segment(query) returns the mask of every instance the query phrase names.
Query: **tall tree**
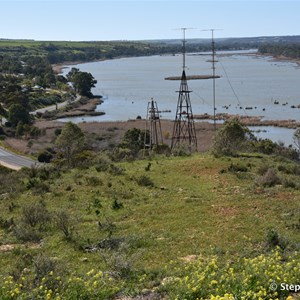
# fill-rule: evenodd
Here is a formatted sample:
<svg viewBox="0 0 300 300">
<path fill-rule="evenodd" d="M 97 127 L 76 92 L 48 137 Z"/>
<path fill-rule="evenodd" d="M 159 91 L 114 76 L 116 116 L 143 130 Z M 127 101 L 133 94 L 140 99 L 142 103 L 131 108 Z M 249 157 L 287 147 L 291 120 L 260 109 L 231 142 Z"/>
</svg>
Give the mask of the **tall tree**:
<svg viewBox="0 0 300 300">
<path fill-rule="evenodd" d="M 65 159 L 69 167 L 76 165 L 76 155 L 78 154 L 84 149 L 85 145 L 85 138 L 84 134 L 78 125 L 75 124 L 71 122 L 67 122 L 64 126 L 61 133 L 58 137 L 56 141 L 56 145 L 58 150 L 57 154 L 64 159 Z"/>
<path fill-rule="evenodd" d="M 76 68 L 72 68 L 70 72 L 68 73 L 67 77 L 72 83 L 77 93 L 81 95 L 90 97 L 92 95 L 91 90 L 92 86 L 93 88 L 97 82 L 91 73 L 78 71 L 80 70 Z"/>
<path fill-rule="evenodd" d="M 14 127 L 17 126 L 18 123 L 21 122 L 24 124 L 30 124 L 32 120 L 31 121 L 31 117 L 27 109 L 23 106 L 19 104 L 12 104 L 9 109 L 8 114 L 8 120 Z"/>
</svg>

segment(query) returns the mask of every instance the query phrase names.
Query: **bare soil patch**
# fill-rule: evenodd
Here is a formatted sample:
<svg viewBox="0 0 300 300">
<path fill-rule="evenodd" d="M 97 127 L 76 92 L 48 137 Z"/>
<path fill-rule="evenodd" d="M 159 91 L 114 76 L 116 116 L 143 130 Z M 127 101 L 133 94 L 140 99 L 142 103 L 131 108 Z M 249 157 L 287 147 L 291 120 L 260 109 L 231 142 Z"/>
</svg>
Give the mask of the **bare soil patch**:
<svg viewBox="0 0 300 300">
<path fill-rule="evenodd" d="M 93 122 L 79 123 L 80 128 L 86 133 L 88 142 L 91 147 L 96 150 L 99 150 L 107 148 L 112 148 L 118 144 L 122 139 L 126 131 L 132 128 L 145 129 L 146 127 L 146 120 L 128 120 L 130 121 L 106 122 Z M 24 139 L 8 138 L 5 140 L 5 144 L 10 147 L 15 149 L 20 152 L 27 154 L 35 155 L 40 151 L 48 147 L 53 147 L 56 140 L 55 129 L 64 127 L 64 123 L 56 121 L 44 121 L 38 121 L 34 124 L 39 128 L 44 130 L 45 134 L 33 140 L 29 144 L 29 141 Z M 196 122 L 195 125 L 197 135 L 198 147 L 198 152 L 204 152 L 210 149 L 215 131 L 214 132 L 213 124 L 206 122 Z M 162 131 L 164 143 L 171 145 L 171 139 L 173 128 L 173 121 L 169 120 L 161 120 Z"/>
</svg>

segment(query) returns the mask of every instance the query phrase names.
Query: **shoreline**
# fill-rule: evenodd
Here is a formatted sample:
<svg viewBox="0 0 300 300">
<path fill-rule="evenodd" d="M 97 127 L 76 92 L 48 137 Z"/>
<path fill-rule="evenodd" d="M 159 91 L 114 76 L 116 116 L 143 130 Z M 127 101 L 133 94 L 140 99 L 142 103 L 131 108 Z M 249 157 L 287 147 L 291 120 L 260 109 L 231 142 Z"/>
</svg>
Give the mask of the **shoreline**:
<svg viewBox="0 0 300 300">
<path fill-rule="evenodd" d="M 76 117 L 93 116 L 100 116 L 105 114 L 105 112 L 101 111 L 96 111 L 97 106 L 103 103 L 103 99 L 102 101 L 101 98 L 94 96 L 94 97 L 87 100 L 84 103 L 74 102 L 69 105 L 73 105 L 73 107 L 70 107 L 68 110 L 64 111 L 59 111 L 59 110 L 54 114 L 49 116 L 48 118 L 44 116 L 45 121 L 46 120 L 56 120 L 62 118 Z"/>
<path fill-rule="evenodd" d="M 53 70 L 56 74 L 61 74 L 63 69 L 64 69 L 71 65 L 75 65 L 94 62 L 99 62 L 109 60 L 134 57 L 135 56 L 119 56 L 121 57 L 110 58 L 106 58 L 88 61 L 71 61 L 62 63 L 58 63 L 54 64 L 51 65 Z M 291 62 L 296 63 L 299 67 L 300 65 L 300 59 L 288 57 L 280 55 L 281 56 L 275 56 L 269 53 L 264 54 L 256 53 L 239 53 L 240 55 L 264 57 L 272 57 L 273 62 L 274 61 L 283 62 Z M 221 55 L 225 55 L 223 54 L 218 54 Z"/>
<path fill-rule="evenodd" d="M 232 114 L 221 113 L 217 114 L 215 119 L 219 121 L 227 121 L 236 118 L 244 125 L 247 126 L 269 126 L 285 128 L 292 129 L 296 129 L 300 127 L 300 122 L 295 120 L 262 120 L 262 117 L 258 116 L 245 116 L 236 114 Z M 194 115 L 194 119 L 197 120 L 213 120 L 213 115 L 204 114 L 202 115 Z"/>
<path fill-rule="evenodd" d="M 296 129 L 300 127 L 300 122 L 295 120 L 262 120 L 262 117 L 252 117 L 240 115 L 239 114 L 233 115 L 229 115 L 224 113 L 216 120 L 227 120 L 231 118 L 237 118 L 241 120 L 242 124 L 249 126 L 271 126 L 287 128 L 292 129 Z M 76 117 L 93 116 L 97 116 L 104 115 L 106 112 L 97 112 L 95 111 L 98 105 L 102 103 L 102 102 L 95 104 L 94 109 L 90 108 L 86 111 L 79 108 L 76 110 L 65 113 L 56 117 L 55 119 L 67 117 Z M 76 65 L 86 63 L 95 62 L 99 62 L 107 60 L 118 59 L 123 57 L 117 57 L 110 59 L 102 59 L 90 61 L 77 61 L 55 64 L 51 65 L 55 73 L 61 74 L 63 69 L 64 69 L 71 65 Z M 290 62 L 295 63 L 300 67 L 300 59 L 295 59 L 290 57 L 280 56 L 275 56 L 269 53 L 263 54 L 255 53 L 247 54 L 240 54 L 243 55 L 251 55 L 259 57 L 271 57 L 272 61 L 283 62 Z M 203 115 L 194 115 L 194 119 L 205 120 L 213 120 L 213 116 L 205 114 Z M 101 121 L 101 117 L 97 122 L 101 123 L 107 121 Z M 115 122 L 114 120 L 110 122 Z"/>
</svg>

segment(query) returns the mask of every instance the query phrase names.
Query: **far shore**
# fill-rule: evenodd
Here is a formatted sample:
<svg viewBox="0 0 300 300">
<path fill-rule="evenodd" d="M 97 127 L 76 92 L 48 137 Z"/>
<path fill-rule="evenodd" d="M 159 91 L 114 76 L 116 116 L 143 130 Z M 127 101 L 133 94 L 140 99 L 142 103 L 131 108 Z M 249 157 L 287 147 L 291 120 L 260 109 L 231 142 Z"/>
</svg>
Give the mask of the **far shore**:
<svg viewBox="0 0 300 300">
<path fill-rule="evenodd" d="M 239 118 L 244 125 L 249 126 L 269 126 L 282 127 L 286 128 L 295 129 L 300 127 L 300 122 L 295 120 L 262 120 L 261 117 L 253 117 L 237 115 L 221 114 L 217 116 L 217 120 L 227 120 L 233 118 Z M 95 112 L 97 105 L 102 104 L 97 102 L 91 101 L 88 107 L 84 106 L 71 111 L 58 116 L 56 118 L 69 117 L 83 116 L 102 115 L 106 112 Z M 71 65 L 75 65 L 85 63 L 105 61 L 110 59 L 100 59 L 93 61 L 77 61 L 61 63 L 57 64 L 53 64 L 52 67 L 55 73 L 61 74 L 63 69 Z M 270 57 L 271 55 L 273 61 L 279 61 L 291 62 L 295 63 L 300 67 L 300 59 L 295 59 L 290 57 L 280 56 L 274 56 L 271 54 L 261 54 L 257 53 L 253 55 L 264 57 Z M 209 120 L 213 120 L 213 116 L 205 114 L 206 115 L 195 115 L 194 118 L 196 119 Z M 99 117 L 99 122 L 104 122 Z M 121 57 L 116 57 L 114 59 L 118 59 Z M 248 53 L 244 55 L 249 55 Z"/>
<path fill-rule="evenodd" d="M 112 60 L 110 59 L 97 59 L 99 60 L 87 61 L 74 61 L 66 62 L 62 63 L 52 64 L 52 68 L 55 73 L 57 74 L 61 74 L 63 69 L 64 69 L 71 65 L 84 64 L 82 63 L 98 62 L 108 60 Z M 273 57 L 271 58 L 275 61 L 280 61 L 293 62 L 297 64 L 298 65 L 300 65 L 300 59 L 293 58 L 284 56 L 275 56 L 271 54 L 268 53 L 264 54 L 254 53 L 246 54 L 246 53 L 242 55 L 252 55 L 264 57 Z M 111 58 L 114 59 L 118 59 L 123 57 L 114 57 L 116 58 Z"/>
<path fill-rule="evenodd" d="M 267 126 L 282 127 L 291 129 L 295 129 L 300 128 L 300 122 L 295 120 L 262 120 L 262 117 L 258 116 L 251 116 L 235 115 L 224 113 L 220 113 L 215 116 L 215 120 L 222 121 L 226 121 L 234 118 L 239 119 L 239 120 L 243 125 L 248 126 Z M 214 118 L 212 115 L 207 114 L 204 114 L 200 115 L 194 115 L 194 119 L 199 120 L 213 120 Z"/>
</svg>

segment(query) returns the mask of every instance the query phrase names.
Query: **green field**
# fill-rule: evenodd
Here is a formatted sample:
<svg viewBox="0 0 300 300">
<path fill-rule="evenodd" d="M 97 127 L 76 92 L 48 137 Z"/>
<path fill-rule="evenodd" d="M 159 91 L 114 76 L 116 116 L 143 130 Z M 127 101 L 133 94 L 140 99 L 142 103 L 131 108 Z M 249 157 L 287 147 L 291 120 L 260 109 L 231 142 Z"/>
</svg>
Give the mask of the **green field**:
<svg viewBox="0 0 300 300">
<path fill-rule="evenodd" d="M 139 294 L 146 289 L 150 290 L 156 289 L 174 299 L 179 295 L 161 284 L 166 277 L 174 276 L 174 269 L 165 268 L 171 261 L 179 267 L 177 274 L 184 274 L 182 263 L 185 259 L 201 257 L 207 260 L 214 256 L 220 264 L 230 261 L 234 264 L 245 257 L 254 259 L 260 255 L 270 255 L 275 248 L 267 234 L 271 232 L 279 234 L 280 253 L 285 257 L 299 250 L 300 238 L 300 205 L 299 176 L 290 171 L 299 166 L 285 159 L 268 156 L 244 156 L 237 158 L 216 158 L 208 154 L 196 154 L 188 157 L 155 157 L 150 160 L 143 160 L 114 164 L 109 167 L 108 161 L 102 157 L 95 165 L 86 169 L 76 169 L 57 173 L 54 168 L 47 174 L 36 174 L 22 175 L 23 179 L 15 186 L 20 192 L 2 192 L 0 205 L 1 219 L 0 243 L 2 248 L 6 245 L 12 245 L 9 251 L 0 251 L 3 281 L 10 274 L 17 274 L 16 282 L 25 275 L 32 281 L 33 264 L 34 258 L 42 253 L 49 261 L 54 260 L 57 266 L 56 271 L 66 278 L 75 272 L 81 276 L 93 269 L 97 271 L 113 271 L 122 275 L 109 279 L 114 281 L 113 288 L 119 287 L 119 292 L 130 295 Z M 50 216 L 49 220 L 30 226 L 23 208 L 40 204 Z M 277 176 L 295 184 L 278 185 L 267 187 L 260 185 L 262 168 L 272 168 L 277 171 Z M 57 212 L 63 212 L 68 216 L 67 229 L 71 235 L 66 235 L 57 223 Z M 15 228 L 19 228 L 20 234 L 16 234 L 16 229 L 2 225 L 13 217 Z M 39 236 L 36 241 L 24 241 L 33 233 Z M 200 294 L 193 296 L 181 296 L 177 299 L 197 299 Z M 115 299 L 108 293 L 102 298 L 98 295 L 95 299 Z M 16 180 L 12 173 L 6 180 Z M 91 299 L 93 298 L 77 298 L 61 298 L 64 299 Z M 267 297 L 254 299 L 272 299 L 268 293 Z M 24 269 L 30 270 L 28 276 Z M 286 293 L 279 299 L 285 299 Z M 26 260 L 27 255 L 33 260 Z"/>
</svg>

